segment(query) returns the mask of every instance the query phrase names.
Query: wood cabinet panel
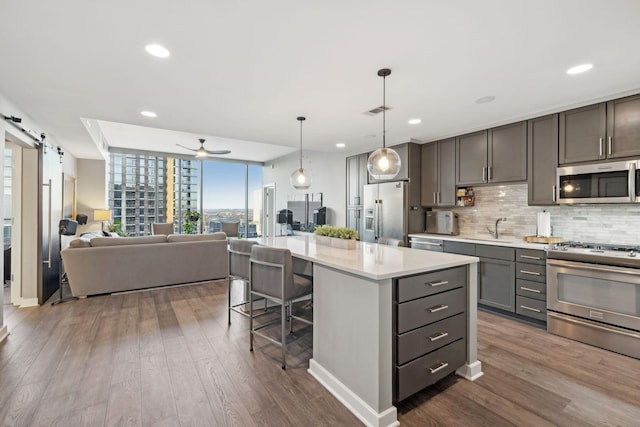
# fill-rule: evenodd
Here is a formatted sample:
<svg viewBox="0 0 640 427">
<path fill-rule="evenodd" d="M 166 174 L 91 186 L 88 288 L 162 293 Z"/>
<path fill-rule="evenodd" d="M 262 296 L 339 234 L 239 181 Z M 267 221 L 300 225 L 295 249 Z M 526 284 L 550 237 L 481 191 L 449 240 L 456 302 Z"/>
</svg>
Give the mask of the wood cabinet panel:
<svg viewBox="0 0 640 427">
<path fill-rule="evenodd" d="M 605 103 L 597 104 L 566 111 L 559 113 L 559 164 L 575 163 L 600 160 L 605 158 L 606 116 L 606 108 Z"/>
<path fill-rule="evenodd" d="M 558 164 L 558 115 L 555 114 L 534 119 L 528 121 L 528 205 L 552 205 L 557 204 L 556 199 L 556 175 Z"/>
<path fill-rule="evenodd" d="M 486 182 L 487 154 L 488 147 L 487 142 L 487 130 L 482 131 L 460 136 L 456 138 L 456 182 L 458 186 L 468 185 L 472 185 Z"/>
<path fill-rule="evenodd" d="M 488 134 L 488 162 L 487 181 L 498 183 L 523 181 L 527 179 L 527 124 L 525 121 L 508 125 L 489 129 Z"/>
<path fill-rule="evenodd" d="M 633 157 L 640 156 L 640 95 L 609 101 L 607 104 L 607 158 L 612 158 Z"/>
</svg>

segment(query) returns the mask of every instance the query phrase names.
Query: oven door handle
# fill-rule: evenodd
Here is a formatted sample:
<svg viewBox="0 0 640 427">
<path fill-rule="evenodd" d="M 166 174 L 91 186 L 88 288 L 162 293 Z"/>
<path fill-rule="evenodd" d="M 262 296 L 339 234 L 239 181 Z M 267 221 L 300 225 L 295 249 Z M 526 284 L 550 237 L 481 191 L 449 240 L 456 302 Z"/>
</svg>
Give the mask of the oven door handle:
<svg viewBox="0 0 640 427">
<path fill-rule="evenodd" d="M 547 258 L 547 266 L 553 266 L 577 269 L 581 270 L 617 273 L 623 273 L 629 275 L 640 276 L 640 269 L 628 267 L 605 266 L 603 265 L 593 264 L 586 262 L 576 262 L 561 260 L 551 259 Z"/>
<path fill-rule="evenodd" d="M 580 319 L 562 314 L 549 311 L 547 313 L 548 317 L 559 319 L 566 322 L 589 327 L 595 329 L 600 330 L 607 333 L 611 333 L 613 328 L 615 333 L 627 336 L 633 338 L 638 338 L 639 336 L 631 330 L 627 331 L 617 327 L 613 326 L 601 326 L 595 322 L 588 321 L 584 321 Z"/>
</svg>

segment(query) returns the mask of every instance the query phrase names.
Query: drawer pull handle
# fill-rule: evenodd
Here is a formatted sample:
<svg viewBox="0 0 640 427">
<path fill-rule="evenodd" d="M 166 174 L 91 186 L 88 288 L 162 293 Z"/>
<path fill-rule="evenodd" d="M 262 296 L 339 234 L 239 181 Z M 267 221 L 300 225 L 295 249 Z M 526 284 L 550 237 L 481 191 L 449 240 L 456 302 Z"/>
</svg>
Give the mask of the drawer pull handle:
<svg viewBox="0 0 640 427">
<path fill-rule="evenodd" d="M 430 374 L 433 374 L 447 367 L 449 364 L 445 362 L 441 362 L 439 366 L 435 368 L 429 368 L 430 372 Z"/>
<path fill-rule="evenodd" d="M 536 256 L 522 255 L 520 255 L 520 258 L 530 259 L 537 260 L 541 260 L 541 258 Z"/>
<path fill-rule="evenodd" d="M 425 285 L 427 285 L 431 287 L 435 287 L 448 284 L 449 282 L 445 280 L 442 281 L 432 282 L 425 283 Z"/>
<path fill-rule="evenodd" d="M 541 293 L 541 291 L 539 290 L 526 287 L 520 287 L 521 290 L 537 293 Z"/>
<path fill-rule="evenodd" d="M 527 306 L 521 305 L 520 307 L 523 309 L 539 313 L 541 313 L 541 310 L 539 309 L 532 308 Z"/>
<path fill-rule="evenodd" d="M 445 332 L 442 332 L 435 336 L 428 337 L 429 341 L 431 342 L 439 340 L 448 336 L 449 334 Z"/>
<path fill-rule="evenodd" d="M 520 273 L 532 275 L 539 276 L 541 276 L 541 273 L 535 272 L 524 270 L 520 270 Z"/>
<path fill-rule="evenodd" d="M 433 313 L 444 310 L 449 308 L 449 306 L 447 305 L 441 305 L 438 307 L 433 307 L 429 308 L 429 310 L 432 314 Z"/>
</svg>

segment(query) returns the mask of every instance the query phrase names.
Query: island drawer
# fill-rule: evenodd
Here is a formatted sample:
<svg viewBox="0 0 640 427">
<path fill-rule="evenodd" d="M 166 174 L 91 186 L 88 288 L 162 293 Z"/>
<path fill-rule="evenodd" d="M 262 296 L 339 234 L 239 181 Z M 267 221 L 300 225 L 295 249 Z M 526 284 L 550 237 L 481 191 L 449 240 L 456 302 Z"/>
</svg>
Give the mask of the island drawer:
<svg viewBox="0 0 640 427">
<path fill-rule="evenodd" d="M 457 314 L 465 312 L 466 306 L 466 290 L 464 286 L 453 290 L 428 297 L 410 301 L 398 305 L 397 312 L 397 330 L 398 334 L 432 323 Z"/>
<path fill-rule="evenodd" d="M 543 321 L 546 321 L 546 301 L 534 299 L 518 295 L 516 298 L 516 313 Z"/>
<path fill-rule="evenodd" d="M 546 300 L 546 283 L 530 281 L 531 280 L 517 279 L 516 282 L 516 294 L 524 296 L 531 298 L 542 300 Z"/>
<path fill-rule="evenodd" d="M 417 329 L 397 336 L 397 364 L 401 365 L 407 362 L 437 349 L 466 336 L 466 313 L 461 313 L 456 315 Z"/>
<path fill-rule="evenodd" d="M 449 269 L 436 271 L 418 275 L 397 279 L 397 302 L 403 302 L 427 296 L 457 288 L 465 285 L 467 281 L 467 266 L 461 266 Z"/>
<path fill-rule="evenodd" d="M 537 250 L 516 248 L 516 261 L 528 263 L 533 264 L 545 265 L 546 261 L 546 252 L 542 250 Z"/>
<path fill-rule="evenodd" d="M 494 246 L 490 245 L 478 244 L 476 246 L 476 256 L 481 257 L 487 258 L 498 259 L 508 261 L 515 261 L 515 249 L 510 247 Z"/>
<path fill-rule="evenodd" d="M 546 265 L 526 264 L 528 263 L 516 262 L 516 279 L 522 279 L 541 282 L 546 282 Z"/>
<path fill-rule="evenodd" d="M 397 387 L 396 400 L 400 401 L 443 378 L 463 365 L 466 360 L 466 339 L 461 339 L 404 365 L 396 368 L 397 380 Z"/>
</svg>

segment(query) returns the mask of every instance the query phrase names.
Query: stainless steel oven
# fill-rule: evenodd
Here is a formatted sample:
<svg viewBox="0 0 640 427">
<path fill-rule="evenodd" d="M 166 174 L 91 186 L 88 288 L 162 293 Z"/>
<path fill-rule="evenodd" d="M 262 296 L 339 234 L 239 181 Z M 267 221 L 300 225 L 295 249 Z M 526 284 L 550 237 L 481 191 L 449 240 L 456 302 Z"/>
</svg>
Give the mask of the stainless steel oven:
<svg viewBox="0 0 640 427">
<path fill-rule="evenodd" d="M 636 182 L 640 179 L 636 177 L 637 160 L 562 167 L 557 169 L 557 199 L 560 204 L 588 203 L 631 203 L 636 202 Z"/>
<path fill-rule="evenodd" d="M 594 345 L 640 359 L 640 268 L 608 265 L 617 258 L 631 265 L 625 257 L 632 259 L 631 263 L 636 261 L 633 251 L 625 255 L 608 255 L 605 250 L 585 249 L 582 253 L 558 252 L 554 254 L 565 259 L 547 259 L 547 328 L 549 332 Z M 587 250 L 593 253 L 593 262 L 579 262 L 571 259 L 583 259 Z M 550 252 L 548 256 L 555 256 Z"/>
</svg>

